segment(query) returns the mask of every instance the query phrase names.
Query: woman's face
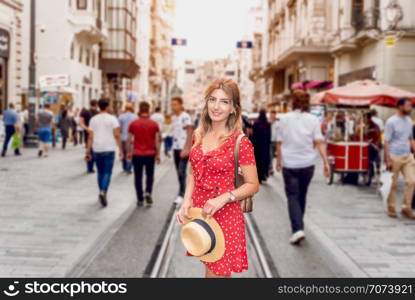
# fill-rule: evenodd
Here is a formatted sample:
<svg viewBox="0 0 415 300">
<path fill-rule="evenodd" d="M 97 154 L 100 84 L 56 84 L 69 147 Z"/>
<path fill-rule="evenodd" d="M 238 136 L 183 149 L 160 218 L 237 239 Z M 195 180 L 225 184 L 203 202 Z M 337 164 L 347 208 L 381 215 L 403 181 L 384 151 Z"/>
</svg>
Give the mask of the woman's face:
<svg viewBox="0 0 415 300">
<path fill-rule="evenodd" d="M 208 112 L 209 116 L 213 122 L 217 122 L 226 121 L 234 110 L 232 100 L 222 89 L 215 89 L 207 99 L 207 104 Z"/>
</svg>

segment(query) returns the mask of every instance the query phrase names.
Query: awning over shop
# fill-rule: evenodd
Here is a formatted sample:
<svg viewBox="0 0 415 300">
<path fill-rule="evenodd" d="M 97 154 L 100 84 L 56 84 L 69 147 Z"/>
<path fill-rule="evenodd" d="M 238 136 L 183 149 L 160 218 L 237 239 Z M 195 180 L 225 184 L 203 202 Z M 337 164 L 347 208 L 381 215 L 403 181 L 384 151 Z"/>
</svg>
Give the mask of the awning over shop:
<svg viewBox="0 0 415 300">
<path fill-rule="evenodd" d="M 333 88 L 333 84 L 332 81 L 319 81 L 313 80 L 309 81 L 307 80 L 305 81 L 293 83 L 291 87 L 293 89 L 304 89 L 302 90 L 309 89 L 329 89 Z"/>
<path fill-rule="evenodd" d="M 408 92 L 376 81 L 368 80 L 364 80 L 362 81 L 356 81 L 344 86 L 335 88 L 322 92 L 316 94 L 312 97 L 311 102 L 313 104 L 327 103 L 327 104 L 351 106 L 364 106 L 377 105 L 393 107 L 396 106 L 396 102 L 400 98 L 406 97 L 411 99 L 415 106 L 415 93 Z"/>
</svg>

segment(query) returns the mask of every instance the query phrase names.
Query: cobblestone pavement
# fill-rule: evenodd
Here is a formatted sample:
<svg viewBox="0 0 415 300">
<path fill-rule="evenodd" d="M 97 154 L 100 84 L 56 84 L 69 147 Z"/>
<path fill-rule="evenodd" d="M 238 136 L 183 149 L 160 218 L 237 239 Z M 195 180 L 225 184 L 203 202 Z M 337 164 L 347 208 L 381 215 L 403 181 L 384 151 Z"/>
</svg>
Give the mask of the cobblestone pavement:
<svg viewBox="0 0 415 300">
<path fill-rule="evenodd" d="M 24 149 L 21 157 L 8 156 L 0 159 L 0 277 L 62 277 L 68 274 L 82 257 L 98 242 L 116 229 L 117 224 L 126 219 L 135 209 L 135 196 L 132 176 L 123 173 L 119 161 L 115 163 L 113 177 L 108 195 L 109 203 L 107 208 L 103 209 L 97 199 L 97 183 L 96 174 L 87 175 L 83 159 L 84 148 L 71 146 L 66 150 L 54 149 L 47 158 L 38 158 L 36 149 Z M 167 170 L 168 164 L 162 164 L 156 171 L 156 180 Z"/>
<path fill-rule="evenodd" d="M 329 262 L 334 271 L 342 276 L 379 277 L 415 277 L 415 220 L 410 220 L 400 216 L 396 220 L 386 216 L 384 205 L 378 196 L 375 187 L 344 185 L 337 183 L 331 186 L 326 185 L 321 166 L 317 166 L 315 175 L 310 187 L 305 222 L 308 236 L 312 237 L 312 242 L 321 247 L 321 254 L 326 253 L 326 261 Z M 283 181 L 281 175 L 278 174 L 270 179 L 271 185 L 278 187 L 276 191 L 284 200 L 283 191 Z M 402 180 L 398 190 L 398 199 L 402 200 L 403 187 Z"/>
</svg>

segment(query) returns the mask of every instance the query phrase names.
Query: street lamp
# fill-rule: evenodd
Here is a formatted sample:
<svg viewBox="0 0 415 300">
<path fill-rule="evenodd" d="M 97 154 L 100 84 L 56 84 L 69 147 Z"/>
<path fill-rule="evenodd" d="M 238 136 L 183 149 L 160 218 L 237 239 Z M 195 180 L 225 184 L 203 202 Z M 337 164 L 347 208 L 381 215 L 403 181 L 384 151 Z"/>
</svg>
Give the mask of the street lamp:
<svg viewBox="0 0 415 300">
<path fill-rule="evenodd" d="M 401 7 L 398 3 L 397 0 L 391 0 L 385 9 L 385 14 L 386 20 L 388 24 L 388 30 L 396 30 L 396 28 L 398 24 L 403 18 L 403 11 Z"/>
<path fill-rule="evenodd" d="M 25 146 L 33 148 L 37 147 L 37 138 L 34 133 L 35 123 L 36 95 L 36 76 L 35 47 L 36 35 L 35 37 L 36 30 L 35 26 L 36 18 L 36 0 L 31 0 L 30 7 L 30 42 L 30 54 L 29 77 L 29 82 L 28 97 L 29 107 L 28 111 L 29 117 L 29 131 L 26 136 L 24 140 Z"/>
</svg>

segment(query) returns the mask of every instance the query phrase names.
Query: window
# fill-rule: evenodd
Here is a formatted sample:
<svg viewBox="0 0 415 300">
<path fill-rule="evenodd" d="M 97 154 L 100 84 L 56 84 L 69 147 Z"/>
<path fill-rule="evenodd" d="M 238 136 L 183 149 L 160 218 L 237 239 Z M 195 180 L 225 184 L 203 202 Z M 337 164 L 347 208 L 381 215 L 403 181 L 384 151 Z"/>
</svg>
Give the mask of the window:
<svg viewBox="0 0 415 300">
<path fill-rule="evenodd" d="M 88 0 L 77 0 L 77 9 L 82 10 L 86 10 L 87 8 L 87 4 Z"/>
<path fill-rule="evenodd" d="M 75 51 L 74 47 L 75 48 L 73 40 L 71 43 L 70 50 L 70 59 L 73 60 L 74 58 L 74 49 Z"/>
<path fill-rule="evenodd" d="M 86 52 L 86 65 L 89 66 L 90 64 L 90 50 L 87 49 Z"/>
<path fill-rule="evenodd" d="M 84 48 L 80 47 L 79 52 L 79 62 L 82 63 L 83 61 L 83 49 Z"/>
<path fill-rule="evenodd" d="M 365 24 L 364 21 L 364 4 L 363 0 L 353 0 L 352 5 L 352 24 L 355 28 L 358 31 L 363 29 Z"/>
</svg>

